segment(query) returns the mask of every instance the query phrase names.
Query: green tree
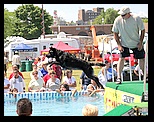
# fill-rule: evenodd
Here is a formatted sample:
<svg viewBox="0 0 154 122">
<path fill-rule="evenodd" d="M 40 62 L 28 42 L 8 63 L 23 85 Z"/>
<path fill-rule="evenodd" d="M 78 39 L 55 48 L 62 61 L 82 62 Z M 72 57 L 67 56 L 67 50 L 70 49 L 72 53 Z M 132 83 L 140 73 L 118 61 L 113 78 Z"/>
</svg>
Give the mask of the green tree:
<svg viewBox="0 0 154 122">
<path fill-rule="evenodd" d="M 142 20 L 144 23 L 148 23 L 148 18 L 142 18 Z"/>
<path fill-rule="evenodd" d="M 14 12 L 9 12 L 5 7 L 4 10 L 4 38 L 5 40 L 8 36 L 12 36 L 14 32 L 15 26 L 15 22 L 17 22 L 17 19 Z"/>
<path fill-rule="evenodd" d="M 104 22 L 107 24 L 113 24 L 115 19 L 118 15 L 118 11 L 114 10 L 114 8 L 110 8 L 106 10 L 105 15 Z"/>
<path fill-rule="evenodd" d="M 102 22 L 102 17 L 104 20 L 105 14 L 104 9 L 103 9 L 100 14 L 100 15 L 95 18 L 92 24 L 96 25 L 98 24 L 101 25 L 99 24 L 104 24 L 104 22 Z"/>
<path fill-rule="evenodd" d="M 100 15 L 95 18 L 93 24 L 113 24 L 113 23 L 115 19 L 118 15 L 118 11 L 117 11 L 112 8 L 110 8 L 106 10 L 106 12 L 103 11 L 105 10 L 102 10 Z M 104 18 L 104 23 L 102 22 L 102 18 Z"/>
<path fill-rule="evenodd" d="M 40 36 L 43 32 L 42 31 L 43 26 L 41 24 L 42 20 L 41 16 L 42 12 L 42 9 L 37 6 L 35 6 L 32 4 L 26 4 L 21 6 L 20 6 L 15 10 L 16 16 L 20 21 L 16 23 L 16 29 L 14 35 L 18 35 L 24 38 L 28 39 L 32 39 L 40 37 Z M 47 13 L 45 9 L 44 12 L 44 22 L 45 30 L 45 34 L 51 34 L 52 32 L 50 28 L 48 27 L 52 25 L 53 21 L 53 20 L 52 16 Z"/>
</svg>

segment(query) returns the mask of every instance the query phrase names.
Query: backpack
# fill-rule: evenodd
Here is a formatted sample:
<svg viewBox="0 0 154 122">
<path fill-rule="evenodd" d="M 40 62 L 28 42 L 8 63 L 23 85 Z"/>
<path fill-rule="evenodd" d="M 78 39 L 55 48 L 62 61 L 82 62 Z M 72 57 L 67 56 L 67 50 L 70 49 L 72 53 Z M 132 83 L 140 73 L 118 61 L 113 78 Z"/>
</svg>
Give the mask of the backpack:
<svg viewBox="0 0 154 122">
<path fill-rule="evenodd" d="M 56 72 L 57 79 L 58 78 L 61 80 L 62 71 L 61 66 L 54 64 L 50 67 Z"/>
</svg>

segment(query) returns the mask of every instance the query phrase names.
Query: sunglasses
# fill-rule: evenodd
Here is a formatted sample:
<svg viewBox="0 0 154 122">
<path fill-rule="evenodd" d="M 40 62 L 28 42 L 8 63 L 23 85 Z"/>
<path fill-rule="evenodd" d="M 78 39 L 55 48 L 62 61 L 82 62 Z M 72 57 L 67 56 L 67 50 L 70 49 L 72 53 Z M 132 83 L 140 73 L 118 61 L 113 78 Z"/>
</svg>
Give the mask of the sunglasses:
<svg viewBox="0 0 154 122">
<path fill-rule="evenodd" d="M 126 16 L 127 13 L 123 15 L 121 15 L 122 17 Z"/>
<path fill-rule="evenodd" d="M 50 73 L 50 75 L 54 74 L 56 73 Z"/>
<path fill-rule="evenodd" d="M 39 73 L 33 73 L 33 75 L 37 74 Z"/>
</svg>

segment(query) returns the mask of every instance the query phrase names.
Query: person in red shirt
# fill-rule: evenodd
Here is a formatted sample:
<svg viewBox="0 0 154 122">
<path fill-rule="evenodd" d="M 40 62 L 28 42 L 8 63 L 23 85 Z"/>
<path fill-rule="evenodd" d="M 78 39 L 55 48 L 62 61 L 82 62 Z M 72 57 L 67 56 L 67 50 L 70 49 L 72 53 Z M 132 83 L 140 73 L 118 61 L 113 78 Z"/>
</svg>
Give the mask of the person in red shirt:
<svg viewBox="0 0 154 122">
<path fill-rule="evenodd" d="M 19 70 L 17 66 L 18 65 L 12 65 L 12 70 L 15 71 L 13 70 L 18 70 L 19 72 Z M 9 81 L 14 75 L 14 73 L 12 72 L 9 77 Z M 24 77 L 22 73 L 20 71 L 19 74 L 24 80 Z"/>
<path fill-rule="evenodd" d="M 47 81 L 52 77 L 49 75 L 51 71 L 51 68 L 49 64 L 47 67 L 47 69 L 48 73 L 44 76 L 43 75 L 43 79 L 45 83 L 46 86 Z"/>
<path fill-rule="evenodd" d="M 60 79 L 61 82 L 62 79 L 62 75 L 63 75 L 61 66 L 56 64 L 54 64 L 50 67 L 56 72 L 56 77 Z"/>
</svg>

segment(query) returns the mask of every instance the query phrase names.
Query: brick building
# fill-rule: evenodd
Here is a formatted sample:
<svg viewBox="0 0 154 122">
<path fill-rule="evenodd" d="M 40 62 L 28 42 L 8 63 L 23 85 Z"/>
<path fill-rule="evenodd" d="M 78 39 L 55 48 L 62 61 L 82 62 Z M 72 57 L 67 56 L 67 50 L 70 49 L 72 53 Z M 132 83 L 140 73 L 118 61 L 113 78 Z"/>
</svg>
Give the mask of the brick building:
<svg viewBox="0 0 154 122">
<path fill-rule="evenodd" d="M 65 32 L 67 34 L 71 34 L 75 36 L 79 35 L 82 36 L 91 36 L 90 29 L 91 25 L 79 25 L 75 26 L 60 26 L 59 29 L 60 27 L 60 32 Z M 111 34 L 112 24 L 106 24 L 102 25 L 95 25 L 96 33 L 96 35 L 100 35 L 104 34 L 102 35 L 107 34 Z M 54 33 L 58 33 L 58 26 L 51 26 L 51 28 L 53 32 Z"/>
</svg>

